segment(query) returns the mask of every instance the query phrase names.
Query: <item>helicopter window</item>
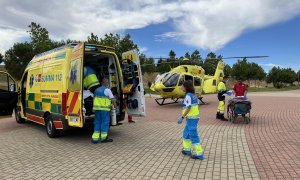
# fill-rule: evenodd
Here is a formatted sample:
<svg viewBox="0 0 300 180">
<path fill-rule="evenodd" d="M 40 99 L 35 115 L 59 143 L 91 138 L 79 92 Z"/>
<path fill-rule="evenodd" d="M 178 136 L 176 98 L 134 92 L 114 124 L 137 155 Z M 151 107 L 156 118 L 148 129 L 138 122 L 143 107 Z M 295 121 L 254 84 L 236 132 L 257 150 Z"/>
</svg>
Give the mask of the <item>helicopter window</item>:
<svg viewBox="0 0 300 180">
<path fill-rule="evenodd" d="M 180 80 L 179 78 L 178 86 L 182 86 L 184 81 L 184 76 L 181 76 Z"/>
<path fill-rule="evenodd" d="M 176 85 L 179 77 L 181 75 L 178 73 L 171 73 L 169 74 L 165 77 L 165 78 L 163 82 L 163 85 L 166 87 L 172 87 Z"/>
<path fill-rule="evenodd" d="M 201 86 L 201 79 L 198 77 L 194 77 L 194 86 Z"/>
<path fill-rule="evenodd" d="M 216 80 L 214 78 L 212 85 L 215 86 L 216 86 Z"/>
<path fill-rule="evenodd" d="M 185 75 L 185 81 L 189 81 L 189 80 L 193 81 L 193 77 L 188 75 Z"/>
</svg>

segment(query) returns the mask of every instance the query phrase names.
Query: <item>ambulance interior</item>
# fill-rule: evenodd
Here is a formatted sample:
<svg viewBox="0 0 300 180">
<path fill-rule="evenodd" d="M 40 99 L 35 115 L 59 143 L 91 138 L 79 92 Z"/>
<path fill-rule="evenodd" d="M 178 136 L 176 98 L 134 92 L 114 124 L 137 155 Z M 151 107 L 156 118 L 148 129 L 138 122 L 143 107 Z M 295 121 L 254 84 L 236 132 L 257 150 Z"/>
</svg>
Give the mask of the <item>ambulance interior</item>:
<svg viewBox="0 0 300 180">
<path fill-rule="evenodd" d="M 96 73 L 98 79 L 101 85 L 101 83 L 103 78 L 105 78 L 109 79 L 110 85 L 110 89 L 111 89 L 113 94 L 114 94 L 117 101 L 118 107 L 116 110 L 117 114 L 117 117 L 121 115 L 122 101 L 120 82 L 118 76 L 118 71 L 114 56 L 97 52 L 86 52 L 84 58 L 84 66 L 88 66 L 92 68 Z M 83 95 L 85 99 L 84 100 L 84 110 L 86 111 L 85 116 L 88 117 L 92 115 L 93 115 L 92 109 L 93 105 L 93 98 L 89 97 L 85 97 L 85 95 Z M 85 89 L 84 93 L 88 92 Z"/>
</svg>

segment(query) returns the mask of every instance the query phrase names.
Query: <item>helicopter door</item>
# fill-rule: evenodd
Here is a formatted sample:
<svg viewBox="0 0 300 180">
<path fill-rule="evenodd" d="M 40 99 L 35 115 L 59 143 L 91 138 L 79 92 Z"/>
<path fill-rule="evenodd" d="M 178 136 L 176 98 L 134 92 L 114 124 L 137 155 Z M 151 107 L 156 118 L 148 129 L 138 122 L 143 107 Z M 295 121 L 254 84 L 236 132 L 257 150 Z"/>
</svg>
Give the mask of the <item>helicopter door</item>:
<svg viewBox="0 0 300 180">
<path fill-rule="evenodd" d="M 122 61 L 123 83 L 123 93 L 125 96 L 125 102 L 127 109 L 127 111 L 128 115 L 137 116 L 145 116 L 145 101 L 143 84 L 142 80 L 142 76 L 139 57 L 137 50 L 131 50 L 133 51 L 129 51 L 122 54 Z"/>
<path fill-rule="evenodd" d="M 200 95 L 202 91 L 201 89 L 202 79 L 199 77 L 194 77 L 194 81 L 195 93 L 198 95 Z"/>
<path fill-rule="evenodd" d="M 2 118 L 11 117 L 14 109 L 16 106 L 18 99 L 18 94 L 16 91 L 16 82 L 8 73 L 1 71 L 0 72 L 0 118 Z"/>
</svg>

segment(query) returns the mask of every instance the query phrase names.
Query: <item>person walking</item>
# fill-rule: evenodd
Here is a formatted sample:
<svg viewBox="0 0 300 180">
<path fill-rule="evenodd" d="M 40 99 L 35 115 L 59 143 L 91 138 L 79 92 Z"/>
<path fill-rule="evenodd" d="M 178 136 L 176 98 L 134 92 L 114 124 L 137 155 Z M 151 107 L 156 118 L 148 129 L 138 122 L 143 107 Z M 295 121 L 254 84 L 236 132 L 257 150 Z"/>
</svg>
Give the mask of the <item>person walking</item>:
<svg viewBox="0 0 300 180">
<path fill-rule="evenodd" d="M 222 81 L 218 84 L 217 91 L 218 89 L 218 95 L 217 95 L 219 102 L 218 108 L 217 111 L 216 118 L 221 120 L 223 121 L 227 121 L 229 120 L 224 117 L 225 105 L 225 94 L 228 92 L 226 87 L 226 83 L 228 80 L 228 76 L 224 76 Z"/>
<path fill-rule="evenodd" d="M 94 143 L 98 143 L 99 139 L 101 139 L 101 143 L 112 142 L 113 142 L 113 139 L 108 138 L 108 133 L 110 121 L 110 117 L 111 105 L 113 105 L 115 109 L 116 107 L 117 109 L 117 104 L 113 94 L 111 90 L 107 87 L 109 87 L 109 80 L 105 78 L 102 81 L 102 86 L 96 89 L 94 94 L 94 98 L 93 109 L 95 111 L 94 126 L 94 132 L 92 136 L 92 142 Z"/>
<path fill-rule="evenodd" d="M 184 100 L 182 104 L 182 116 L 178 118 L 178 124 L 181 124 L 186 117 L 186 124 L 183 133 L 183 148 L 182 153 L 185 155 L 189 155 L 194 159 L 198 159 L 202 160 L 204 159 L 202 146 L 201 146 L 197 128 L 199 120 L 198 98 L 197 97 L 195 93 L 195 90 L 192 81 L 185 81 L 183 84 L 182 88 L 185 93 L 186 91 L 186 94 Z"/>
</svg>

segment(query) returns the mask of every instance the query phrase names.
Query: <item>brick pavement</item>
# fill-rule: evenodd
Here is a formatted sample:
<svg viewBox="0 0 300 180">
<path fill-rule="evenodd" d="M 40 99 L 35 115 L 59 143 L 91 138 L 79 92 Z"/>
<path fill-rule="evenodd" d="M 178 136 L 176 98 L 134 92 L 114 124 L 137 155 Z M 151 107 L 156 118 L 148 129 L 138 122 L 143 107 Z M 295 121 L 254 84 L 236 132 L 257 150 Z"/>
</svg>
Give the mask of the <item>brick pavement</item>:
<svg viewBox="0 0 300 180">
<path fill-rule="evenodd" d="M 280 97 L 280 93 L 264 96 L 259 95 L 256 98 L 254 94 L 255 102 L 258 106 L 254 106 L 252 122 L 247 126 L 245 130 L 248 143 L 257 168 L 262 179 L 300 179 L 300 104 L 300 91 L 294 91 Z M 289 96 L 293 93 L 298 93 L 293 97 Z"/>
<path fill-rule="evenodd" d="M 277 102 L 279 98 L 265 97 L 253 93 L 252 98 L 255 103 L 252 122 L 248 125 L 240 123 L 234 124 L 214 120 L 217 103 L 214 95 L 209 95 L 204 98 L 211 104 L 200 107 L 201 119 L 199 131 L 204 149 L 205 161 L 200 161 L 191 159 L 181 154 L 181 136 L 183 125 L 177 125 L 176 120 L 180 112 L 180 105 L 157 106 L 153 100 L 147 99 L 147 118 L 135 118 L 138 122 L 134 124 L 123 123 L 124 125 L 112 128 L 111 132 L 114 142 L 110 144 L 99 144 L 95 145 L 90 143 L 91 129 L 87 128 L 67 132 L 63 137 L 55 139 L 48 138 L 43 127 L 32 123 L 27 123 L 23 125 L 18 125 L 11 119 L 0 120 L 0 179 L 253 179 L 266 178 L 266 174 L 270 178 L 282 176 L 287 179 L 299 178 L 299 126 L 297 122 L 300 112 L 295 105 L 299 105 L 297 99 L 283 98 L 279 100 L 284 105 L 283 109 Z M 272 155 L 281 156 L 281 162 Z M 282 153 L 283 150 L 293 153 Z M 274 108 L 276 113 L 271 113 Z"/>
</svg>

